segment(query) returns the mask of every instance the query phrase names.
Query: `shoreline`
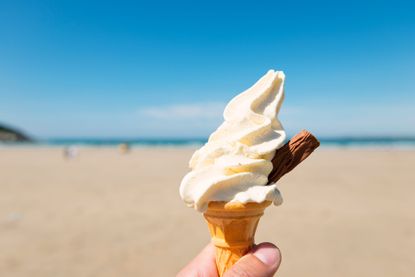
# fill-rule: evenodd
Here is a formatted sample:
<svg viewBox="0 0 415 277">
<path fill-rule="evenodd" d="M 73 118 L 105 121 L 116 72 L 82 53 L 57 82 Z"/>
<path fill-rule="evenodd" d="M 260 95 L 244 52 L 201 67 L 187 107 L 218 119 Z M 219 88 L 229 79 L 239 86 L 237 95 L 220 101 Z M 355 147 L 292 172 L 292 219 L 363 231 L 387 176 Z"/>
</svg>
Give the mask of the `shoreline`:
<svg viewBox="0 0 415 277">
<path fill-rule="evenodd" d="M 0 149 L 61 149 L 69 147 L 75 147 L 81 149 L 115 149 L 119 148 L 120 144 L 106 144 L 102 145 L 82 144 L 44 144 L 6 143 L 0 143 Z M 364 144 L 340 145 L 326 144 L 322 143 L 319 147 L 319 149 L 332 150 L 390 150 L 411 151 L 415 151 L 415 144 L 394 144 L 390 145 L 378 144 L 369 144 L 371 145 Z M 130 150 L 139 149 L 193 149 L 195 150 L 203 146 L 203 144 L 174 145 L 171 144 L 156 145 L 129 144 Z"/>
</svg>

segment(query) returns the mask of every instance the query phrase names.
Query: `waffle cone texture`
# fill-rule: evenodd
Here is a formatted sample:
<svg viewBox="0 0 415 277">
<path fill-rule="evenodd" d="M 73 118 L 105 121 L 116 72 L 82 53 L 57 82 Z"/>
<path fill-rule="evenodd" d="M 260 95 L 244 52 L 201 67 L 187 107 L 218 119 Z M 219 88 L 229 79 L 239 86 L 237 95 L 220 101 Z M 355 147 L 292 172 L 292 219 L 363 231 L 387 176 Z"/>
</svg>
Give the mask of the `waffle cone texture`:
<svg viewBox="0 0 415 277">
<path fill-rule="evenodd" d="M 254 237 L 260 218 L 263 214 L 266 207 L 273 203 L 270 201 L 265 201 L 261 203 L 238 203 L 218 202 L 214 201 L 209 203 L 208 208 L 204 215 L 208 225 L 212 241 L 216 249 L 216 263 L 219 275 L 220 277 L 254 246 Z"/>
</svg>

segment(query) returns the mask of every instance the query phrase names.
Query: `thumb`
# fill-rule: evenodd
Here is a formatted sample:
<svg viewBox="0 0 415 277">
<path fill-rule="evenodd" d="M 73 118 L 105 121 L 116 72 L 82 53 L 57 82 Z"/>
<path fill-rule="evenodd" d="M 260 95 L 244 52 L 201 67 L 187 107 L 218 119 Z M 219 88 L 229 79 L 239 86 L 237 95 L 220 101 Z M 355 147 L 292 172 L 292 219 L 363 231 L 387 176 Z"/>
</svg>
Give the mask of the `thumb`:
<svg viewBox="0 0 415 277">
<path fill-rule="evenodd" d="M 278 248 L 274 244 L 268 243 L 261 243 L 253 248 L 251 252 L 244 256 L 232 267 L 224 274 L 224 277 L 235 277 L 239 276 L 250 277 L 269 277 L 273 276 L 276 272 L 281 262 L 281 254 Z"/>
</svg>

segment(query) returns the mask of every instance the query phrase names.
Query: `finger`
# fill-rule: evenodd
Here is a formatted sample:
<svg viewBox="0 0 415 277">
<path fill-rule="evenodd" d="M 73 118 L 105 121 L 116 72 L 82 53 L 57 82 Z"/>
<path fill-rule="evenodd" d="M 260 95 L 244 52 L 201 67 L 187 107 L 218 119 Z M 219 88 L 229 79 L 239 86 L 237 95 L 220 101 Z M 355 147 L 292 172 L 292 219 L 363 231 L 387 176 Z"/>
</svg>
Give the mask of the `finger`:
<svg viewBox="0 0 415 277">
<path fill-rule="evenodd" d="M 177 277 L 203 276 L 212 277 L 216 277 L 218 276 L 215 259 L 215 248 L 210 242 L 190 263 L 177 274 Z"/>
<path fill-rule="evenodd" d="M 255 247 L 250 253 L 244 256 L 232 267 L 223 275 L 226 277 L 235 277 L 239 276 L 250 277 L 269 277 L 273 276 L 276 272 L 281 262 L 281 255 L 279 249 L 274 245 L 270 243 L 261 243 Z"/>
</svg>

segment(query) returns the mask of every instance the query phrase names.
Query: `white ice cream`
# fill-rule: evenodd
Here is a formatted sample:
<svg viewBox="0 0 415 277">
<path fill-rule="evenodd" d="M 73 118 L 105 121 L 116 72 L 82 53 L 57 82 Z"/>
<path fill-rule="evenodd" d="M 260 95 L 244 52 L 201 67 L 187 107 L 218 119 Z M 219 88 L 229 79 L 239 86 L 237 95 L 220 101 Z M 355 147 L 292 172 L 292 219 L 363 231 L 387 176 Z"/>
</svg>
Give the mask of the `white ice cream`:
<svg viewBox="0 0 415 277">
<path fill-rule="evenodd" d="M 199 211 L 203 212 L 210 201 L 260 202 L 267 200 L 273 201 L 277 205 L 281 204 L 282 199 L 275 184 L 266 186 L 269 174 L 273 167 L 271 162 L 276 150 L 283 145 L 286 135 L 284 130 L 277 117 L 279 110 L 284 98 L 284 82 L 285 76 L 283 72 L 271 70 L 250 88 L 234 98 L 230 102 L 226 107 L 224 113 L 224 122 L 209 138 L 208 142 L 201 148 L 194 153 L 190 161 L 191 171 L 184 177 L 180 186 L 180 195 L 187 205 L 193 207 Z"/>
</svg>

